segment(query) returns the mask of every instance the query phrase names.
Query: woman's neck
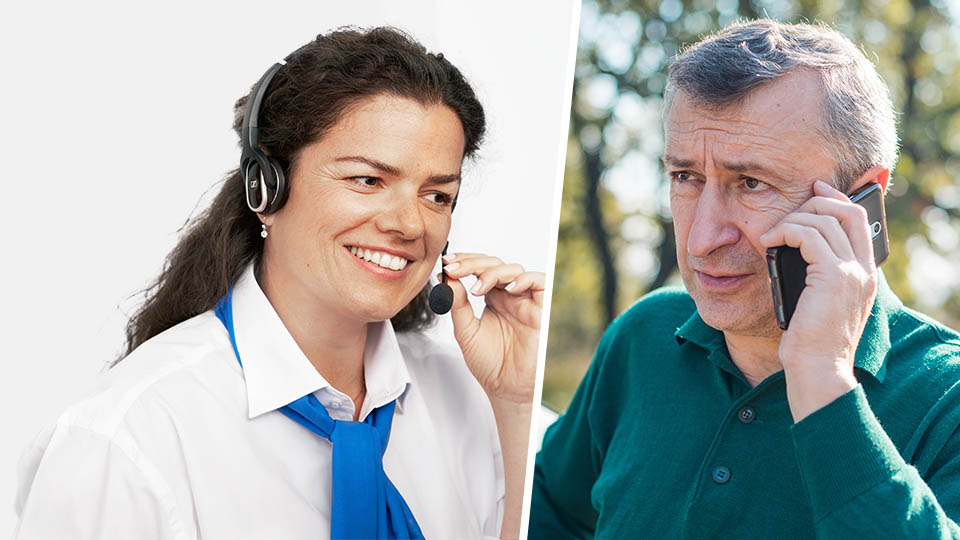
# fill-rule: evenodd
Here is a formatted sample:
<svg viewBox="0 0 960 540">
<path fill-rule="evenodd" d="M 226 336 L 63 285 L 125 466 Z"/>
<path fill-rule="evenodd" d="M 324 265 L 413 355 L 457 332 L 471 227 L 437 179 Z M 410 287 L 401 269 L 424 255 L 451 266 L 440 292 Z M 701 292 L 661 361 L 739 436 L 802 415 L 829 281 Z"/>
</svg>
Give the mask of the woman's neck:
<svg viewBox="0 0 960 540">
<path fill-rule="evenodd" d="M 351 397 L 355 403 L 355 411 L 359 412 L 365 393 L 364 366 L 364 353 L 367 336 L 367 323 L 347 320 L 329 306 L 320 305 L 313 296 L 299 288 L 296 280 L 283 276 L 281 272 L 263 263 L 255 273 L 260 287 L 290 334 L 310 362 L 331 386 Z"/>
</svg>

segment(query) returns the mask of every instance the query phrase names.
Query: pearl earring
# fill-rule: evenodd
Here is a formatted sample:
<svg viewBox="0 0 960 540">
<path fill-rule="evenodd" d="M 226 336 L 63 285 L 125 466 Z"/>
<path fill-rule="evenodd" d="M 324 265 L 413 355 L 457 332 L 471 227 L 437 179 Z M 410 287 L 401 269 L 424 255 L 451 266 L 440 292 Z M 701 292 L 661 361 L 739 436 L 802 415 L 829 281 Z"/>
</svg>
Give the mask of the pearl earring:
<svg viewBox="0 0 960 540">
<path fill-rule="evenodd" d="M 267 226 L 264 224 L 262 224 L 262 230 L 260 234 L 261 237 L 265 239 L 269 236 L 268 235 Z"/>
</svg>

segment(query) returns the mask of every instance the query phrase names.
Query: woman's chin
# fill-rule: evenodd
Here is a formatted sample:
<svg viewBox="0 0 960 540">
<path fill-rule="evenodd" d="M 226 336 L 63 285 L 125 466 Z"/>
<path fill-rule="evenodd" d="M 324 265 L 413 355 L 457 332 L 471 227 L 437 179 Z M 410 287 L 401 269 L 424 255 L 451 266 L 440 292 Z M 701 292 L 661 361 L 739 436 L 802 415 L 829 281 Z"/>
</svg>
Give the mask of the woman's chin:
<svg viewBox="0 0 960 540">
<path fill-rule="evenodd" d="M 382 303 L 362 304 L 356 304 L 353 311 L 356 315 L 357 319 L 363 322 L 370 323 L 382 322 L 391 319 L 399 313 L 408 304 L 396 305 L 396 300 L 387 304 Z"/>
</svg>

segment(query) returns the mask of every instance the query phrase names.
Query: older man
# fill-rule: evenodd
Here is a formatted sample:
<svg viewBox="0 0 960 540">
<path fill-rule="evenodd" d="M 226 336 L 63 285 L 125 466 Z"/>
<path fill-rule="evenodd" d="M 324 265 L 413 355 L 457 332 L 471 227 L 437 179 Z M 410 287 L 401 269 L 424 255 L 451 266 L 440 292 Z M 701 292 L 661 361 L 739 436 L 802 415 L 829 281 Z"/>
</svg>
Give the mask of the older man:
<svg viewBox="0 0 960 540">
<path fill-rule="evenodd" d="M 817 25 L 787 25 L 765 20 L 731 26 L 683 53 L 671 67 L 665 103 L 665 166 L 670 178 L 678 261 L 686 291 L 665 289 L 649 294 L 610 326 L 566 414 L 548 432 L 537 461 L 529 538 L 601 537 L 606 538 L 960 538 L 960 460 L 960 338 L 955 332 L 902 306 L 876 268 L 865 211 L 843 195 L 873 181 L 885 188 L 897 155 L 894 116 L 886 88 L 862 53 L 842 35 Z M 787 332 L 776 325 L 764 255 L 766 248 L 785 244 L 799 249 L 808 266 L 805 286 Z"/>
</svg>

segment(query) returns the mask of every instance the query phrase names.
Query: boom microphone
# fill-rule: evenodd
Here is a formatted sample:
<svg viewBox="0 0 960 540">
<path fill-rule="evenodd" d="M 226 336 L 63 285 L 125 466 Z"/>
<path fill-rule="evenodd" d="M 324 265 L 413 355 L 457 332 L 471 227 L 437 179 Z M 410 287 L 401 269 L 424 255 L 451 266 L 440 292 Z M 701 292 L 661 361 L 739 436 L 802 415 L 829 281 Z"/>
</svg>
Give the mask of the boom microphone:
<svg viewBox="0 0 960 540">
<path fill-rule="evenodd" d="M 442 260 L 441 258 L 442 281 L 433 287 L 430 292 L 428 298 L 428 304 L 431 311 L 438 315 L 446 314 L 451 309 L 453 302 L 453 293 L 452 289 L 447 283 L 447 276 L 446 272 L 443 268 Z M 449 243 L 447 243 L 443 249 L 442 256 L 446 255 Z"/>
</svg>

